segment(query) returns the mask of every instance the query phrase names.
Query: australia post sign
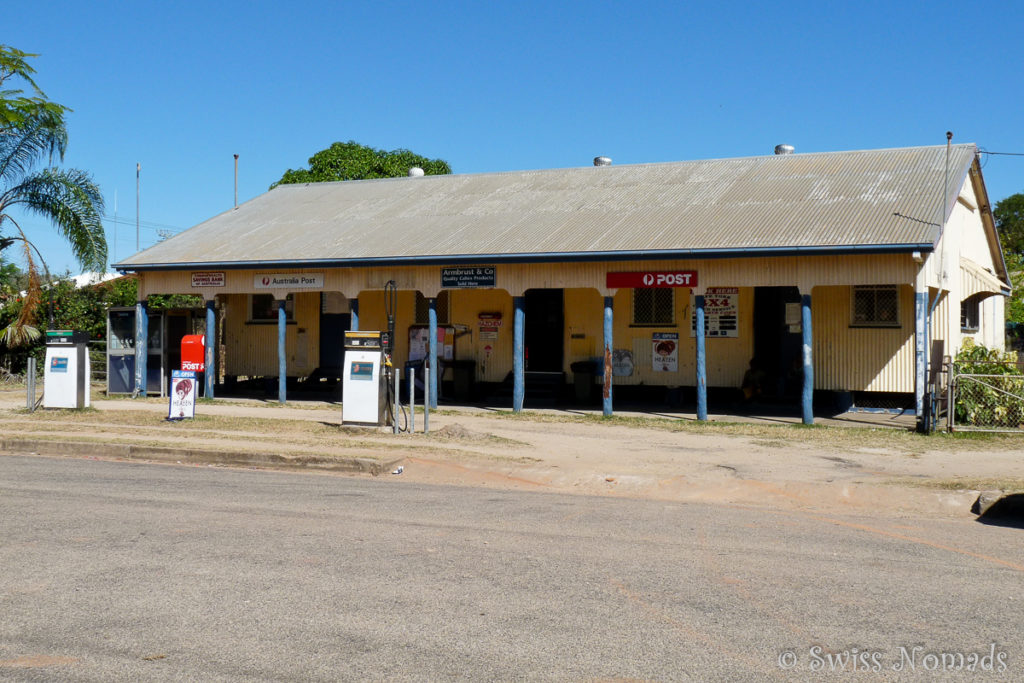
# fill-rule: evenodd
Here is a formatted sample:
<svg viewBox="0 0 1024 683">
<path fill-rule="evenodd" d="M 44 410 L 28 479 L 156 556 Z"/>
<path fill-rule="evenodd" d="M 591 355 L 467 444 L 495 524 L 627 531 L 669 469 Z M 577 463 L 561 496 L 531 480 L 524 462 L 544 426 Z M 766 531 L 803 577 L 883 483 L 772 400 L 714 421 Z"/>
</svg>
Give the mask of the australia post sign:
<svg viewBox="0 0 1024 683">
<path fill-rule="evenodd" d="M 606 288 L 692 288 L 697 286 L 698 279 L 696 271 L 645 271 L 643 272 L 610 272 L 606 274 Z"/>
</svg>

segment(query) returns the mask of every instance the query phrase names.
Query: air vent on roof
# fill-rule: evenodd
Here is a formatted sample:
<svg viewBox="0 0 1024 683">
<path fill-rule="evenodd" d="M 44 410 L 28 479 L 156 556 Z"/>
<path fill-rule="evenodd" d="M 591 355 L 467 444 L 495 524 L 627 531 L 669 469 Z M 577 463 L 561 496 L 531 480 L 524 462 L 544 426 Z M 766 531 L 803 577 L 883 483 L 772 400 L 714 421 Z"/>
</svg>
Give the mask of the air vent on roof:
<svg viewBox="0 0 1024 683">
<path fill-rule="evenodd" d="M 425 175 L 423 168 L 413 166 L 408 171 L 408 177 L 421 177 Z"/>
<path fill-rule="evenodd" d="M 593 159 L 593 165 L 597 167 L 606 166 L 610 166 L 612 163 L 612 159 L 606 156 L 598 156 Z"/>
<path fill-rule="evenodd" d="M 780 144 L 775 146 L 774 151 L 774 155 L 786 155 L 793 154 L 795 150 L 794 146 L 787 144 Z"/>
</svg>

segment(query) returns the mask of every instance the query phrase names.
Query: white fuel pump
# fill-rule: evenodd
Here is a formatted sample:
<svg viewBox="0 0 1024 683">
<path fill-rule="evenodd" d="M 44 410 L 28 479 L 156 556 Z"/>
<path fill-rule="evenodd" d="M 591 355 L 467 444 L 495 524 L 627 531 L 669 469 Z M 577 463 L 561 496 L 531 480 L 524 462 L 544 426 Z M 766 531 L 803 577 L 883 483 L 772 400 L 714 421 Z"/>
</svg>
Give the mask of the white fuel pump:
<svg viewBox="0 0 1024 683">
<path fill-rule="evenodd" d="M 344 338 L 345 351 L 343 381 L 343 423 L 376 426 L 389 425 L 387 405 L 386 374 L 384 370 L 384 353 L 382 333 L 378 331 L 347 331 Z"/>
<path fill-rule="evenodd" d="M 71 408 L 80 409 L 90 406 L 89 380 L 90 376 L 90 365 L 87 345 L 89 336 L 86 332 L 66 330 L 47 330 L 46 335 L 46 364 L 44 372 L 44 385 L 43 408 Z"/>
</svg>

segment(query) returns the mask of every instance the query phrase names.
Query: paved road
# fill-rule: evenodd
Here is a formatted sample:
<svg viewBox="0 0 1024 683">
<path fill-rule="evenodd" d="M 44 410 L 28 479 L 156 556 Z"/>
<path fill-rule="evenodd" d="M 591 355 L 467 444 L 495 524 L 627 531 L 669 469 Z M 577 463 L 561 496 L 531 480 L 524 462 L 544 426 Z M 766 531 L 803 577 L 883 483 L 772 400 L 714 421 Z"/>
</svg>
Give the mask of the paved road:
<svg viewBox="0 0 1024 683">
<path fill-rule="evenodd" d="M 976 654 L 984 681 L 1024 678 L 1024 530 L 962 521 L 837 517 L 788 511 L 418 485 L 395 478 L 368 479 L 48 458 L 0 457 L 0 680 L 178 680 L 547 679 L 763 680 L 819 677 L 811 668 L 857 647 L 859 669 L 880 666 L 857 680 L 885 677 L 909 654 L 921 680 L 936 678 L 934 653 Z"/>
</svg>

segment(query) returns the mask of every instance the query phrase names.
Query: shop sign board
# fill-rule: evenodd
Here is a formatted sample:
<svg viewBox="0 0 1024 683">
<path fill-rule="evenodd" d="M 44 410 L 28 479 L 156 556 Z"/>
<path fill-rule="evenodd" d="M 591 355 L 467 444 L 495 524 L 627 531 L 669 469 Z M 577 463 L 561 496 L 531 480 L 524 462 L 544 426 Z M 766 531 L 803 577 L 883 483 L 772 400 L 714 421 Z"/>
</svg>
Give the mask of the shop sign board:
<svg viewBox="0 0 1024 683">
<path fill-rule="evenodd" d="M 259 289 L 323 289 L 324 277 L 323 273 L 302 273 L 300 274 L 260 274 L 254 275 L 254 288 Z"/>
<path fill-rule="evenodd" d="M 191 272 L 191 285 L 193 288 L 208 287 L 225 287 L 225 272 Z"/>
<path fill-rule="evenodd" d="M 454 267 L 441 269 L 441 287 L 446 289 L 459 288 L 491 288 L 496 287 L 496 266 L 473 266 L 471 267 Z"/>
<path fill-rule="evenodd" d="M 641 272 L 610 272 L 606 274 L 606 288 L 695 288 L 698 282 L 697 271 L 643 271 Z"/>
</svg>

